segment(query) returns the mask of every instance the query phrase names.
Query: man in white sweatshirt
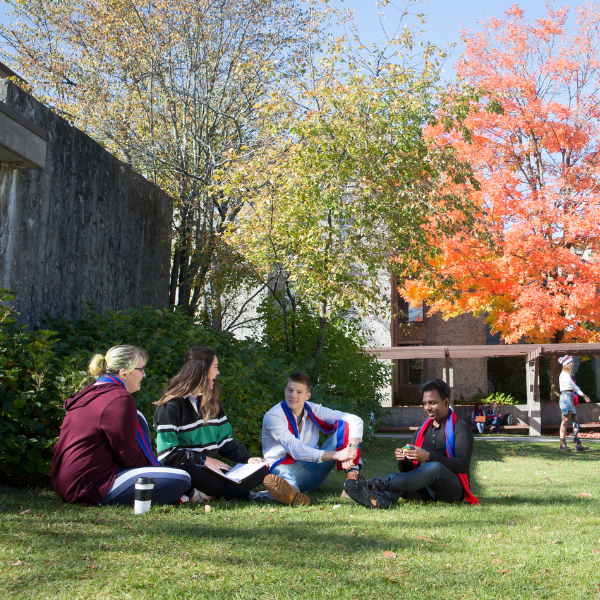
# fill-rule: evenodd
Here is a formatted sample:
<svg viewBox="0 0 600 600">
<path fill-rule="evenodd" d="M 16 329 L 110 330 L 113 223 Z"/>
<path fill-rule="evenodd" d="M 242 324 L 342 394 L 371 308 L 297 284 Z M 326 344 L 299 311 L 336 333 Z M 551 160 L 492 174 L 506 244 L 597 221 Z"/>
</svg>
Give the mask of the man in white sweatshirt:
<svg viewBox="0 0 600 600">
<path fill-rule="evenodd" d="M 360 450 L 359 445 L 363 435 L 363 422 L 361 418 L 352 414 L 334 410 L 307 401 L 311 396 L 312 380 L 306 373 L 295 372 L 288 377 L 284 394 L 284 401 L 270 409 L 264 417 L 262 432 L 263 455 L 270 467 L 270 473 L 264 480 L 265 487 L 277 501 L 292 505 L 310 505 L 310 498 L 304 493 L 318 489 L 337 463 L 338 470 L 346 470 L 347 478 L 356 479 L 359 473 Z M 329 436 L 322 446 L 318 447 L 320 432 Z"/>
</svg>

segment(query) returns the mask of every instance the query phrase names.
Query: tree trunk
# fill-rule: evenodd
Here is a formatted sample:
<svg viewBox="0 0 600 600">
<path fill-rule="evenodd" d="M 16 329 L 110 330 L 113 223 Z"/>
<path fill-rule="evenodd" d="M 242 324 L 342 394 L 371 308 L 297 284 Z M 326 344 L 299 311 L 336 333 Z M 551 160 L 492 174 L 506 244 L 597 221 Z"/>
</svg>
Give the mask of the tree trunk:
<svg viewBox="0 0 600 600">
<path fill-rule="evenodd" d="M 320 323 L 319 332 L 316 346 L 315 351 L 315 358 L 319 358 L 323 355 L 324 344 L 326 332 L 328 321 L 326 314 L 327 305 L 327 301 L 324 300 L 321 302 L 319 319 Z"/>
<path fill-rule="evenodd" d="M 558 357 L 554 356 L 550 356 L 550 379 L 551 383 L 550 398 L 550 402 L 558 402 L 560 394 L 559 379 L 560 372 L 562 371 L 562 367 L 558 362 Z M 555 333 L 552 343 L 560 343 L 564 337 L 564 331 L 559 331 Z"/>
</svg>

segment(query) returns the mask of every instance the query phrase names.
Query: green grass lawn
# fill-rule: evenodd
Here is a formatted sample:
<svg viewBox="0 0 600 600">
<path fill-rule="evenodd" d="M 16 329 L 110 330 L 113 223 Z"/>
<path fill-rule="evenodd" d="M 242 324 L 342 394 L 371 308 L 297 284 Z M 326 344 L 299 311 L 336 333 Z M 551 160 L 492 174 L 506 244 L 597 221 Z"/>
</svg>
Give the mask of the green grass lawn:
<svg viewBox="0 0 600 600">
<path fill-rule="evenodd" d="M 472 467 L 472 488 L 482 503 L 477 507 L 466 505 L 400 503 L 387 511 L 368 510 L 348 500 L 340 502 L 342 475 L 331 476 L 319 493 L 311 494 L 313 506 L 296 508 L 231 502 L 213 502 L 209 513 L 203 505 L 153 508 L 149 514 L 135 517 L 131 508 L 89 508 L 63 505 L 50 490 L 3 488 L 0 497 L 0 598 L 181 599 L 272 599 L 513 598 L 600 598 L 600 443 L 590 442 L 590 453 L 558 453 L 558 443 L 509 443 L 476 441 Z M 392 440 L 378 440 L 364 454 L 367 476 L 380 475 L 395 469 Z"/>
</svg>

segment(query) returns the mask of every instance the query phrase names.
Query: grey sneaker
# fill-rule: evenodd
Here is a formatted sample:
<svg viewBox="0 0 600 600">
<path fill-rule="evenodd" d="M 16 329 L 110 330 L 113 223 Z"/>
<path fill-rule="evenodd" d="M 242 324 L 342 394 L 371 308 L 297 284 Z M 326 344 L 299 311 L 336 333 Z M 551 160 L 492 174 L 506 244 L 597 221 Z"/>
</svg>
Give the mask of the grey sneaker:
<svg viewBox="0 0 600 600">
<path fill-rule="evenodd" d="M 271 503 L 275 503 L 277 502 L 275 498 L 267 491 L 265 490 L 266 491 L 261 491 L 254 494 L 252 501 L 258 502 Z"/>
<path fill-rule="evenodd" d="M 347 480 L 344 485 L 344 488 L 350 498 L 366 507 L 378 509 L 386 509 L 390 507 L 391 501 L 385 493 L 369 489 L 367 482 L 359 481 Z"/>
</svg>

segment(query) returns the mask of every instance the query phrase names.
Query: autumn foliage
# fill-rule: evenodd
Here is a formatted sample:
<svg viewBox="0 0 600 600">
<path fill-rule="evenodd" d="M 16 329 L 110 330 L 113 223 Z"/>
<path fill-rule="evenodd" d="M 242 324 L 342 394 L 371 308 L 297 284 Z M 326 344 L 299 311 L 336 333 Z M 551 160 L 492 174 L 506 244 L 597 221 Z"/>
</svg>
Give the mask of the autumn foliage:
<svg viewBox="0 0 600 600">
<path fill-rule="evenodd" d="M 577 8 L 572 33 L 567 28 L 568 8 L 555 10 L 549 2 L 546 17 L 530 23 L 516 4 L 505 12 L 505 18 L 487 21 L 479 33 L 467 34 L 465 58 L 456 68 L 462 82 L 482 91 L 479 100 L 473 103 L 465 122 L 445 130 L 441 125 L 428 131 L 437 144 L 455 149 L 458 158 L 468 161 L 475 170 L 479 186 L 465 185 L 463 192 L 477 205 L 476 223 L 465 224 L 453 236 L 430 235 L 430 242 L 439 252 L 401 292 L 413 301 L 426 300 L 434 311 L 440 311 L 445 318 L 468 312 L 487 314 L 490 325 L 508 342 L 599 341 L 600 335 L 596 325 L 600 319 L 600 89 L 600 8 L 596 5 Z M 454 216 L 459 224 L 463 216 Z"/>
</svg>

